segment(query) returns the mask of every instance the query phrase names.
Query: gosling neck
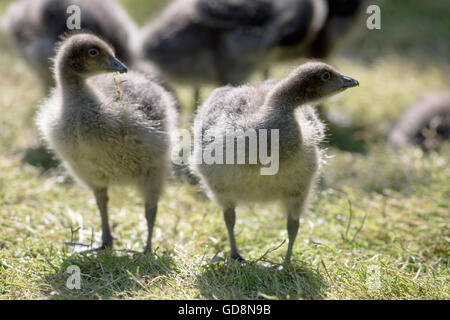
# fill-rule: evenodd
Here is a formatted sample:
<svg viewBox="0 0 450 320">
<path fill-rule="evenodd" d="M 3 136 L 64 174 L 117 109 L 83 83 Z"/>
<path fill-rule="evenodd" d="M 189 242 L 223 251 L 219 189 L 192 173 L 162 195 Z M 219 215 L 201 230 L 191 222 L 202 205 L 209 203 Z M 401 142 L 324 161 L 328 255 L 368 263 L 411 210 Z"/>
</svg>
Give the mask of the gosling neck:
<svg viewBox="0 0 450 320">
<path fill-rule="evenodd" d="M 292 81 L 288 78 L 280 81 L 268 94 L 265 101 L 265 105 L 268 110 L 272 110 L 276 112 L 282 111 L 287 112 L 292 112 L 298 107 L 311 101 L 312 99 L 309 97 L 307 84 L 303 85 L 300 83 Z"/>
<path fill-rule="evenodd" d="M 69 67 L 67 64 L 60 64 L 57 68 L 55 73 L 56 81 L 58 84 L 63 90 L 69 88 L 82 87 L 86 82 L 86 78 L 82 76 Z"/>
<path fill-rule="evenodd" d="M 76 108 L 74 110 L 79 106 L 83 106 L 84 110 L 88 105 L 93 106 L 96 104 L 90 102 L 96 102 L 98 98 L 95 92 L 89 85 L 87 82 L 87 78 L 79 75 L 68 68 L 60 68 L 56 74 L 57 90 L 61 93 L 63 101 L 64 101 L 63 106 L 70 106 L 70 109 Z M 83 104 L 78 103 L 74 103 L 74 101 L 80 101 L 81 98 L 84 102 Z"/>
</svg>

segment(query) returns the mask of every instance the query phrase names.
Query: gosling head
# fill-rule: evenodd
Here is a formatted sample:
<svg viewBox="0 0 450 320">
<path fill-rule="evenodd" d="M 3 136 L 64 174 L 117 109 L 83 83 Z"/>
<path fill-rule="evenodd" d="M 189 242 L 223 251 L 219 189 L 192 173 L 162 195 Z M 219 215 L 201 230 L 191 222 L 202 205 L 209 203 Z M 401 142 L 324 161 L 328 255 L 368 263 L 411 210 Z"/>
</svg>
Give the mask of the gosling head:
<svg viewBox="0 0 450 320">
<path fill-rule="evenodd" d="M 67 36 L 58 46 L 54 67 L 56 75 L 61 80 L 71 80 L 84 79 L 101 73 L 116 72 L 122 73 L 127 72 L 127 67 L 115 57 L 114 51 L 110 45 L 93 34 L 83 33 Z"/>
<path fill-rule="evenodd" d="M 320 100 L 341 92 L 352 87 L 359 86 L 359 82 L 353 78 L 343 75 L 331 66 L 321 62 L 308 62 L 294 69 L 288 77 L 277 84 L 270 97 L 273 103 L 281 104 L 285 107 L 294 108 L 303 104 L 316 102 Z"/>
</svg>

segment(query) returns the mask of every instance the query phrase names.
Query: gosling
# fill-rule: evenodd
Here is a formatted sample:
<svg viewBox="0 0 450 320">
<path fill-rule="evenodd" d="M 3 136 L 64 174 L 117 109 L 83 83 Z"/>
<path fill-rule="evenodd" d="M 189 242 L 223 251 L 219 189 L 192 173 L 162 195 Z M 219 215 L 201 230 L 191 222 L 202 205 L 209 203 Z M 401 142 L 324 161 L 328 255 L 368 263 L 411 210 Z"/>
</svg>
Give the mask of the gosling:
<svg viewBox="0 0 450 320">
<path fill-rule="evenodd" d="M 320 62 L 309 62 L 294 69 L 288 77 L 278 82 L 270 80 L 261 84 L 236 87 L 229 86 L 216 89 L 199 109 L 194 122 L 194 134 L 195 142 L 192 166 L 216 202 L 222 207 L 231 247 L 231 258 L 239 260 L 243 259 L 235 242 L 234 229 L 236 216 L 235 208 L 238 204 L 271 201 L 279 201 L 287 216 L 287 227 L 289 242 L 284 262 L 290 262 L 294 243 L 299 227 L 299 219 L 307 204 L 321 161 L 321 153 L 320 144 L 324 137 L 324 126 L 308 103 L 314 102 L 358 85 L 358 81 L 343 75 L 330 66 Z M 266 129 L 268 140 L 275 139 L 279 147 L 279 169 L 275 175 L 261 175 L 262 164 L 229 164 L 227 159 L 221 163 L 205 164 L 203 154 L 223 148 L 223 155 L 233 154 L 234 150 L 227 150 L 229 144 L 217 137 L 228 137 L 228 132 L 240 132 L 244 133 L 255 129 L 260 144 L 261 129 Z M 279 139 L 271 134 L 271 129 L 278 129 Z M 236 148 L 238 134 L 232 138 Z M 245 149 L 249 150 L 250 146 L 246 144 Z M 249 153 L 244 156 L 249 158 Z"/>
<path fill-rule="evenodd" d="M 428 151 L 439 148 L 442 144 L 450 138 L 450 91 L 443 91 L 431 93 L 423 97 L 414 103 L 403 112 L 391 130 L 388 136 L 388 144 L 394 149 L 399 149 L 408 145 L 419 145 L 424 151 Z"/>
<path fill-rule="evenodd" d="M 152 232 L 156 217 L 158 201 L 160 197 L 168 168 L 168 159 L 171 146 L 171 135 L 175 130 L 176 120 L 175 99 L 165 89 L 138 72 L 130 72 L 125 75 L 118 76 L 118 81 L 114 82 L 112 75 L 106 73 L 119 72 L 124 74 L 128 70 L 115 56 L 112 48 L 102 40 L 91 34 L 82 33 L 70 35 L 62 41 L 58 48 L 54 63 L 54 74 L 56 87 L 41 108 L 36 121 L 44 140 L 62 161 L 71 174 L 94 193 L 101 216 L 102 234 L 102 248 L 112 247 L 113 241 L 108 221 L 107 205 L 108 201 L 107 189 L 110 185 L 117 184 L 122 185 L 127 184 L 136 186 L 145 200 L 145 215 L 147 220 L 148 234 L 145 253 L 150 252 Z"/>
</svg>

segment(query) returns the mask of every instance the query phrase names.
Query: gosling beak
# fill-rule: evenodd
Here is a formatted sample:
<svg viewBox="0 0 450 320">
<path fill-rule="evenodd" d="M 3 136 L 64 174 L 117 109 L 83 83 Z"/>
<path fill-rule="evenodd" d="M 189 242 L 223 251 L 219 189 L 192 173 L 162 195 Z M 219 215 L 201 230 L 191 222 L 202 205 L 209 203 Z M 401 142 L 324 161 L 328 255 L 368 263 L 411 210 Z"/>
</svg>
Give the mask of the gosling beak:
<svg viewBox="0 0 450 320">
<path fill-rule="evenodd" d="M 128 70 L 126 66 L 121 62 L 117 59 L 111 56 L 108 60 L 106 64 L 106 68 L 110 71 L 116 71 L 122 73 L 126 73 Z"/>
<path fill-rule="evenodd" d="M 359 86 L 359 82 L 357 80 L 347 76 L 341 75 L 342 85 L 343 88 L 347 88 L 352 87 Z"/>
</svg>

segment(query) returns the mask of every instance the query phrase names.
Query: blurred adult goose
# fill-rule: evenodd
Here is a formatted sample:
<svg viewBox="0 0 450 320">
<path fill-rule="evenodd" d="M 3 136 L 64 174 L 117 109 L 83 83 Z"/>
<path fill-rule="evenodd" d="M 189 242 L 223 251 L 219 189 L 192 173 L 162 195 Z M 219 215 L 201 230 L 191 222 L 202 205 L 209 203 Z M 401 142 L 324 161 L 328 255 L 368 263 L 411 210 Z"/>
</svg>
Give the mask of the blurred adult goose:
<svg viewBox="0 0 450 320">
<path fill-rule="evenodd" d="M 313 19 L 324 20 L 326 12 L 315 13 L 323 9 L 322 0 L 283 0 L 279 1 L 267 0 L 179 0 L 172 3 L 160 16 L 150 23 L 142 30 L 141 53 L 144 57 L 156 63 L 166 77 L 176 82 L 192 85 L 197 88 L 206 84 L 224 85 L 229 84 L 237 85 L 245 81 L 252 72 L 265 65 L 280 41 L 294 37 L 300 27 L 304 29 L 300 33 L 308 33 L 308 27 L 302 27 Z M 314 23 L 312 33 L 319 31 L 320 23 Z"/>
<path fill-rule="evenodd" d="M 127 72 L 127 68 L 115 57 L 113 49 L 103 41 L 94 35 L 81 33 L 68 36 L 59 46 L 54 64 L 54 72 L 56 87 L 41 108 L 37 121 L 44 140 L 63 162 L 73 176 L 93 191 L 101 214 L 103 247 L 111 247 L 113 241 L 109 227 L 107 209 L 107 189 L 112 184 L 132 184 L 139 190 L 145 200 L 145 213 L 148 225 L 148 237 L 145 252 L 151 251 L 151 237 L 156 215 L 158 202 L 164 182 L 169 162 L 170 136 L 175 130 L 176 118 L 175 102 L 173 96 L 162 87 L 139 72 L 130 72 L 117 78 L 120 84 L 113 81 L 112 72 Z"/>
<path fill-rule="evenodd" d="M 345 40 L 355 30 L 362 30 L 366 28 L 365 24 L 361 18 L 367 6 L 368 0 L 326 0 L 328 10 L 326 18 L 318 33 L 315 36 L 312 42 L 308 45 L 308 49 L 305 55 L 308 57 L 321 59 L 329 57 Z M 380 0 L 374 0 L 370 4 L 378 3 Z"/>
<path fill-rule="evenodd" d="M 194 125 L 195 146 L 192 161 L 193 167 L 214 199 L 222 207 L 231 245 L 231 258 L 242 259 L 234 238 L 235 208 L 238 204 L 255 202 L 276 201 L 280 202 L 287 216 L 287 225 L 289 244 L 285 259 L 286 262 L 290 260 L 293 246 L 299 228 L 299 218 L 307 204 L 321 160 L 320 144 L 324 136 L 324 126 L 308 104 L 358 85 L 357 81 L 343 75 L 327 64 L 316 62 L 309 62 L 296 68 L 282 81 L 267 81 L 261 84 L 236 87 L 229 86 L 216 89 L 199 109 Z M 270 153 L 279 163 L 277 172 L 264 173 L 263 159 L 250 163 L 252 149 L 261 157 L 261 150 L 255 150 L 249 141 L 245 146 L 245 164 L 240 164 L 236 160 L 238 141 L 244 141 L 254 133 L 259 149 L 266 139 L 263 134 L 267 134 L 267 145 L 276 146 Z M 205 155 L 220 155 L 218 161 L 206 160 Z M 279 151 L 279 157 L 275 151 L 277 147 Z M 228 142 L 222 141 L 224 136 Z M 222 153 L 226 159 L 222 159 Z"/>
<path fill-rule="evenodd" d="M 197 88 L 206 84 L 224 85 L 228 84 L 237 85 L 245 82 L 253 71 L 266 68 L 272 63 L 282 60 L 298 59 L 303 56 L 318 56 L 323 57 L 328 54 L 337 37 L 345 34 L 354 17 L 361 7 L 362 0 L 335 0 L 307 0 L 176 0 L 159 16 L 142 30 L 141 53 L 144 57 L 156 63 L 166 77 L 176 82 L 192 85 Z"/>
<path fill-rule="evenodd" d="M 69 6 L 75 5 L 80 8 L 80 15 L 81 28 L 92 32 L 102 37 L 112 45 L 116 52 L 118 58 L 130 67 L 134 61 L 134 37 L 139 29 L 124 10 L 113 0 L 22 0 L 12 3 L 1 20 L 1 29 L 9 36 L 25 60 L 37 73 L 47 92 L 53 85 L 50 59 L 55 55 L 55 45 L 63 34 L 68 31 L 67 21 L 71 14 L 68 10 Z"/>
<path fill-rule="evenodd" d="M 391 130 L 388 137 L 388 142 L 390 146 L 396 149 L 409 145 L 420 145 L 424 151 L 439 148 L 443 142 L 449 139 L 450 133 L 450 91 L 432 93 L 423 97 L 406 109 L 398 119 L 396 123 Z"/>
</svg>

